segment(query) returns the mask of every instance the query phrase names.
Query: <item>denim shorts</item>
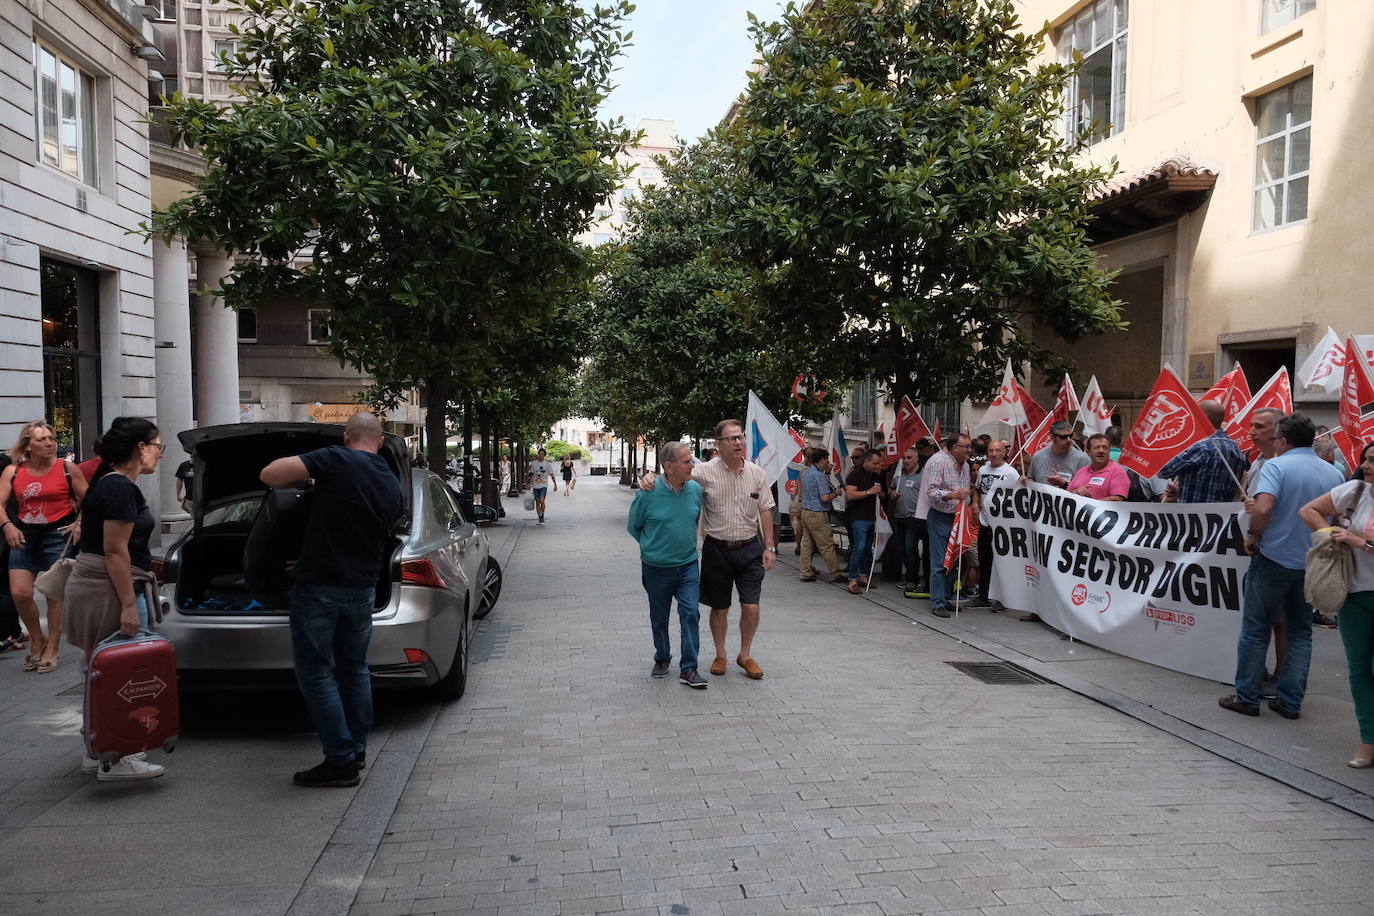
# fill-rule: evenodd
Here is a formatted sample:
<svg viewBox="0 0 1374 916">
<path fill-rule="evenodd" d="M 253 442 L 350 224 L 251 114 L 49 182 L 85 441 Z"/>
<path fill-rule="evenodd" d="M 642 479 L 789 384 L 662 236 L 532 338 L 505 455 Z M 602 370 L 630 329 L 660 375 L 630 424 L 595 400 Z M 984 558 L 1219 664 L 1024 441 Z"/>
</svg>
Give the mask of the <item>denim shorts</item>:
<svg viewBox="0 0 1374 916">
<path fill-rule="evenodd" d="M 66 545 L 68 534 L 66 530 L 53 530 L 43 535 L 26 535 L 25 545 L 10 549 L 9 570 L 26 570 L 36 575 L 48 569 L 63 555 Z"/>
</svg>

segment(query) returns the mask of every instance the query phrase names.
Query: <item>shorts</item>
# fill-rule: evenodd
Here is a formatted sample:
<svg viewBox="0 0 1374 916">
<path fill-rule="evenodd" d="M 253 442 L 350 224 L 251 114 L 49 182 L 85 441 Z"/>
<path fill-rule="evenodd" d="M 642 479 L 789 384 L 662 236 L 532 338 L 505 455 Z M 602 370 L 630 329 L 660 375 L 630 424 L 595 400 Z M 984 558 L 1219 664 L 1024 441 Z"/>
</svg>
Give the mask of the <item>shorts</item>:
<svg viewBox="0 0 1374 916">
<path fill-rule="evenodd" d="M 25 570 L 36 575 L 46 570 L 62 557 L 66 547 L 68 535 L 67 531 L 55 529 L 41 535 L 25 535 L 27 541 L 23 546 L 10 549 L 9 570 Z"/>
<path fill-rule="evenodd" d="M 732 602 L 732 591 L 737 591 L 740 604 L 759 604 L 764 573 L 762 561 L 763 547 L 761 536 L 756 536 L 735 549 L 730 548 L 721 540 L 708 536 L 703 543 L 701 561 L 700 602 L 712 609 L 730 608 Z"/>
<path fill-rule="evenodd" d="M 533 487 L 531 492 L 535 500 L 541 500 L 546 498 L 548 490 L 547 486 L 541 487 Z"/>
</svg>

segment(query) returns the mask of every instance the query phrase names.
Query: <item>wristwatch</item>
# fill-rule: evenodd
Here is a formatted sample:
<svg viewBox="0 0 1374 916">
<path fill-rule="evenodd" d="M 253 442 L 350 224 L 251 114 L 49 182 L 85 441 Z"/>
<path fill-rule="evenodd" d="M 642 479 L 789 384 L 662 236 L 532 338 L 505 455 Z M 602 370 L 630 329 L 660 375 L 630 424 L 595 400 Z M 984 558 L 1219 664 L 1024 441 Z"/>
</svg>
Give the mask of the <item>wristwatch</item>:
<svg viewBox="0 0 1374 916">
<path fill-rule="evenodd" d="M 1367 552 L 1374 554 L 1374 540 L 1366 538 L 1363 549 Z"/>
<path fill-rule="evenodd" d="M 769 551 L 776 554 L 777 550 L 776 546 L 771 545 L 764 547 L 765 551 Z"/>
</svg>

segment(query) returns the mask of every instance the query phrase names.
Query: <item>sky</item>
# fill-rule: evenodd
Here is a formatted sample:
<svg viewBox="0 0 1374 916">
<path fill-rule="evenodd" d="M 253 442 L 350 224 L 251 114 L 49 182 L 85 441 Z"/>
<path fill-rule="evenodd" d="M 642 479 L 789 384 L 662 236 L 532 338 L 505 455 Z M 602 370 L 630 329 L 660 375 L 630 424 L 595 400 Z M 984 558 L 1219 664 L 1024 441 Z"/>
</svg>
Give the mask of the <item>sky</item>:
<svg viewBox="0 0 1374 916">
<path fill-rule="evenodd" d="M 639 0 L 627 26 L 634 34 L 631 46 L 623 56 L 615 80 L 617 87 L 603 106 L 603 115 L 623 118 L 632 129 L 642 117 L 675 121 L 678 134 L 685 141 L 695 140 L 720 121 L 731 103 L 745 87 L 745 74 L 755 54 L 746 16 L 750 10 L 765 21 L 778 19 L 786 0 Z"/>
</svg>

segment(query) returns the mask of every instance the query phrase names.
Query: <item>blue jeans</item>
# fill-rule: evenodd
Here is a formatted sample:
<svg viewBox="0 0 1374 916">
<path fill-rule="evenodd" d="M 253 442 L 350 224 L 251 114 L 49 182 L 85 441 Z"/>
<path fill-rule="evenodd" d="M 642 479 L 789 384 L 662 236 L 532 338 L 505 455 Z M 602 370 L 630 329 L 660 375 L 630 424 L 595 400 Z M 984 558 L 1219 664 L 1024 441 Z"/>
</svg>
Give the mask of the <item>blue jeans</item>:
<svg viewBox="0 0 1374 916">
<path fill-rule="evenodd" d="M 44 534 L 36 535 L 26 535 L 25 543 L 17 548 L 10 548 L 9 561 L 9 570 L 26 570 L 36 575 L 45 571 L 65 554 L 68 532 L 55 529 Z"/>
<path fill-rule="evenodd" d="M 872 552 L 875 521 L 855 519 L 851 521 L 851 540 L 848 567 L 848 577 L 851 582 L 861 577 L 867 577 L 872 564 Z"/>
<path fill-rule="evenodd" d="M 290 591 L 290 618 L 295 674 L 327 759 L 335 764 L 348 761 L 366 750 L 366 739 L 373 717 L 371 682 L 367 661 L 375 594 L 374 589 L 297 584 Z"/>
<path fill-rule="evenodd" d="M 649 599 L 651 627 L 656 662 L 667 662 L 672 658 L 669 631 L 669 619 L 672 602 L 676 596 L 680 630 L 680 669 L 683 673 L 697 668 L 699 645 L 699 604 L 700 574 L 698 561 L 679 566 L 661 567 L 642 563 L 642 582 Z"/>
<path fill-rule="evenodd" d="M 1239 701 L 1252 705 L 1260 704 L 1260 690 L 1265 668 L 1272 621 L 1284 622 L 1288 643 L 1284 664 L 1278 675 L 1276 691 L 1279 704 L 1289 711 L 1299 712 L 1305 695 L 1311 658 L 1312 630 L 1312 608 L 1305 602 L 1303 592 L 1305 571 L 1289 569 L 1257 553 L 1252 559 L 1245 579 L 1241 630 L 1237 649 L 1236 696 Z"/>
<path fill-rule="evenodd" d="M 943 608 L 951 595 L 954 575 L 943 570 L 943 565 L 948 543 L 953 531 L 955 515 L 931 509 L 928 514 L 927 525 L 929 536 L 929 554 L 928 558 L 930 602 L 932 608 Z"/>
<path fill-rule="evenodd" d="M 894 534 L 898 539 L 901 549 L 904 573 L 904 581 L 913 586 L 917 586 L 926 583 L 926 573 L 924 567 L 920 562 L 919 550 L 925 533 L 926 520 L 913 517 L 897 518 L 892 519 Z"/>
</svg>

